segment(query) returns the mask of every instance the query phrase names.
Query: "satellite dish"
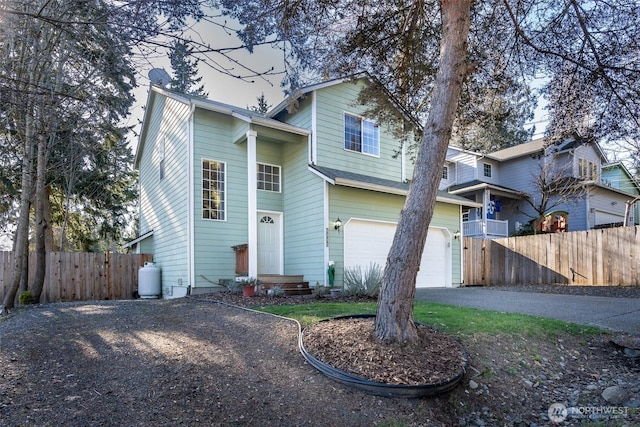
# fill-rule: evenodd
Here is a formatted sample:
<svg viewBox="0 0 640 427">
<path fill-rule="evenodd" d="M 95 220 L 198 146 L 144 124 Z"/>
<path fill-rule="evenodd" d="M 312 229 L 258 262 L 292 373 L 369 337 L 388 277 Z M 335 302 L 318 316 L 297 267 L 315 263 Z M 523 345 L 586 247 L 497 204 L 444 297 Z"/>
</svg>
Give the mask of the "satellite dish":
<svg viewBox="0 0 640 427">
<path fill-rule="evenodd" d="M 171 80 L 170 76 L 164 69 L 160 68 L 154 68 L 149 71 L 148 76 L 151 82 L 151 84 L 159 86 L 164 88 Z"/>
</svg>

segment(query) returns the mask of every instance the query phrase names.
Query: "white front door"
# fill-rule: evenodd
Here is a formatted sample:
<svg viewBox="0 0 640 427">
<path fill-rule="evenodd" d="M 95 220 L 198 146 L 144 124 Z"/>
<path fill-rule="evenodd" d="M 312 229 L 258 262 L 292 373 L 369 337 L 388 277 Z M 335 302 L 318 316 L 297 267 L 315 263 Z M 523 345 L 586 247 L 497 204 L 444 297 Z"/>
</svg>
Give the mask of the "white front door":
<svg viewBox="0 0 640 427">
<path fill-rule="evenodd" d="M 281 213 L 268 212 L 258 212 L 257 218 L 258 222 L 257 250 L 258 274 L 282 274 L 282 243 L 281 238 L 282 234 L 281 221 Z"/>
</svg>

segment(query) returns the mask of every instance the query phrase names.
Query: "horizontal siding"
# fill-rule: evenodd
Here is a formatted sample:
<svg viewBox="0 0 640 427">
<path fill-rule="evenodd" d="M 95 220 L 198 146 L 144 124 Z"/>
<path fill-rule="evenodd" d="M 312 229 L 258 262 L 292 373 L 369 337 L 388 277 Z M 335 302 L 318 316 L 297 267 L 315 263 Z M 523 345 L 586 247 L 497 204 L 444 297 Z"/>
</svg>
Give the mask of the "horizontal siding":
<svg viewBox="0 0 640 427">
<path fill-rule="evenodd" d="M 212 286 L 208 280 L 216 282 L 220 279 L 227 279 L 235 277 L 235 253 L 232 246 L 248 242 L 247 205 L 247 166 L 246 143 L 233 143 L 234 137 L 240 134 L 238 122 L 233 118 L 209 111 L 196 110 L 194 134 L 194 210 L 195 268 L 196 286 Z M 226 163 L 226 217 L 224 221 L 202 219 L 202 159 L 221 161 Z"/>
<path fill-rule="evenodd" d="M 257 153 L 257 162 L 281 167 L 280 168 L 281 174 L 281 187 L 280 192 L 267 191 L 261 190 L 257 190 L 257 199 L 258 209 L 281 212 L 283 209 L 283 195 L 286 190 L 286 184 L 283 178 L 283 160 L 282 158 L 283 144 L 268 142 L 260 142 L 260 134 L 258 134 Z"/>
<path fill-rule="evenodd" d="M 363 115 L 366 107 L 355 105 L 358 94 L 361 88 L 360 84 L 345 83 L 330 87 L 318 91 L 316 96 L 317 110 L 317 149 L 318 153 L 317 164 L 319 165 L 366 175 L 371 175 L 380 178 L 398 181 L 402 180 L 401 158 L 395 155 L 400 147 L 400 142 L 394 139 L 384 125 L 380 126 L 380 157 L 344 150 L 344 114 L 349 113 L 357 115 Z"/>
<path fill-rule="evenodd" d="M 339 217 L 345 225 L 351 219 L 364 219 L 397 223 L 405 200 L 404 196 L 385 194 L 369 191 L 337 186 L 329 186 L 329 218 L 333 219 Z M 437 202 L 430 226 L 446 228 L 451 235 L 460 230 L 460 206 Z M 336 282 L 342 283 L 344 271 L 343 261 L 344 234 L 329 228 L 329 245 L 330 259 L 336 260 Z M 460 239 L 452 239 L 452 283 L 461 283 Z"/>
<path fill-rule="evenodd" d="M 452 180 L 457 184 L 468 182 L 479 178 L 478 177 L 476 167 L 476 156 L 468 153 L 463 152 L 449 158 L 455 163 L 455 175 L 452 177 L 450 177 L 450 181 Z"/>
<path fill-rule="evenodd" d="M 285 259 L 285 274 L 303 274 L 306 280 L 313 284 L 317 281 L 323 284 L 326 269 L 324 265 L 325 232 L 324 203 L 324 180 L 309 171 L 306 161 L 307 157 L 307 147 L 300 144 L 290 144 L 285 146 L 284 151 L 283 179 L 287 185 L 284 194 L 284 205 L 285 209 L 284 222 L 285 245 L 284 249 Z"/>
<path fill-rule="evenodd" d="M 149 252 L 153 254 L 155 263 L 165 272 L 162 276 L 162 285 L 165 295 L 170 284 L 176 284 L 180 277 L 187 283 L 187 191 L 187 154 L 189 106 L 156 93 L 149 124 L 145 135 L 144 148 L 140 164 L 140 231 L 145 232 L 154 229 L 153 244 Z M 161 181 L 159 176 L 160 153 L 157 146 L 164 141 L 165 165 L 165 177 Z"/>
</svg>

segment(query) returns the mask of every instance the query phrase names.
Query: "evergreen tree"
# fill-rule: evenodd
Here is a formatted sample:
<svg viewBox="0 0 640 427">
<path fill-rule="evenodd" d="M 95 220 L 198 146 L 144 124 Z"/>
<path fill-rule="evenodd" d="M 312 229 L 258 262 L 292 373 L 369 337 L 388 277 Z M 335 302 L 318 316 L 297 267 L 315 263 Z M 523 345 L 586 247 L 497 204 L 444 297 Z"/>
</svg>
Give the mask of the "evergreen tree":
<svg viewBox="0 0 640 427">
<path fill-rule="evenodd" d="M 272 106 L 268 103 L 264 94 L 262 92 L 261 96 L 257 97 L 257 105 L 249 107 L 247 108 L 252 111 L 259 112 L 257 113 L 265 114 L 269 111 Z"/>
<path fill-rule="evenodd" d="M 169 56 L 174 76 L 171 81 L 171 89 L 177 92 L 205 98 L 209 95 L 204 90 L 203 84 L 194 89 L 202 80 L 202 77 L 197 77 L 198 71 L 197 67 L 200 60 L 193 58 L 193 49 L 186 40 L 175 40 L 171 43 Z"/>
</svg>

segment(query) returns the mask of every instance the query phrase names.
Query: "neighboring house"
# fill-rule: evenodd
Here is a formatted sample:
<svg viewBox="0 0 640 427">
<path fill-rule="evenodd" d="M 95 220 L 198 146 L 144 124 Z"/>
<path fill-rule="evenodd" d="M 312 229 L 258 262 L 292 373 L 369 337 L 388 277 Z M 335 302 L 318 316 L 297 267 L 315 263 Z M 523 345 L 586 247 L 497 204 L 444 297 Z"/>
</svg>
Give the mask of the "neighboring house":
<svg viewBox="0 0 640 427">
<path fill-rule="evenodd" d="M 607 186 L 621 190 L 628 194 L 636 196 L 636 198 L 640 196 L 640 184 L 629 171 L 620 161 L 602 166 L 602 183 Z M 629 208 L 627 222 L 628 225 L 640 225 L 640 203 L 637 202 L 629 205 Z"/>
<path fill-rule="evenodd" d="M 547 147 L 543 138 L 484 155 L 452 147 L 448 151 L 440 189 L 481 203 L 482 207 L 463 212 L 463 236 L 499 237 L 508 236 L 537 216 L 535 211 L 525 200 L 525 196 L 538 205 L 541 196 L 539 187 L 535 183 L 542 172 L 560 175 L 573 182 L 580 190 L 565 202 L 557 204 L 552 200 L 544 218 L 540 225 L 543 231 L 575 231 L 619 225 L 623 223 L 626 203 L 633 199 L 639 189 L 634 180 L 626 187 L 615 187 L 602 180 L 603 173 L 616 174 L 618 169 L 607 166 L 606 156 L 597 144 L 576 140 L 569 140 Z"/>
<path fill-rule="evenodd" d="M 262 275 L 301 275 L 311 284 L 328 284 L 328 267 L 335 263 L 335 286 L 342 286 L 344 268 L 359 265 L 366 269 L 372 261 L 384 267 L 413 168 L 406 154 L 397 152 L 401 145 L 385 128 L 363 116 L 365 109 L 354 102 L 365 81 L 336 80 L 309 87 L 283 102 L 267 115 L 209 100 L 178 94 L 153 85 L 150 89 L 135 162 L 140 177 L 139 228 L 142 234 L 128 245 L 138 252 L 151 253 L 162 272 L 162 291 L 165 298 L 183 295 L 189 286 L 193 294 L 219 289 L 217 283 L 241 273 L 254 277 Z M 462 210 L 481 204 L 441 191 L 438 196 L 416 286 L 456 286 L 462 282 L 462 256 L 460 236 Z M 247 265 L 238 270 L 234 249 L 248 248 Z M 295 104 L 298 108 L 290 113 L 286 107 Z"/>
</svg>

